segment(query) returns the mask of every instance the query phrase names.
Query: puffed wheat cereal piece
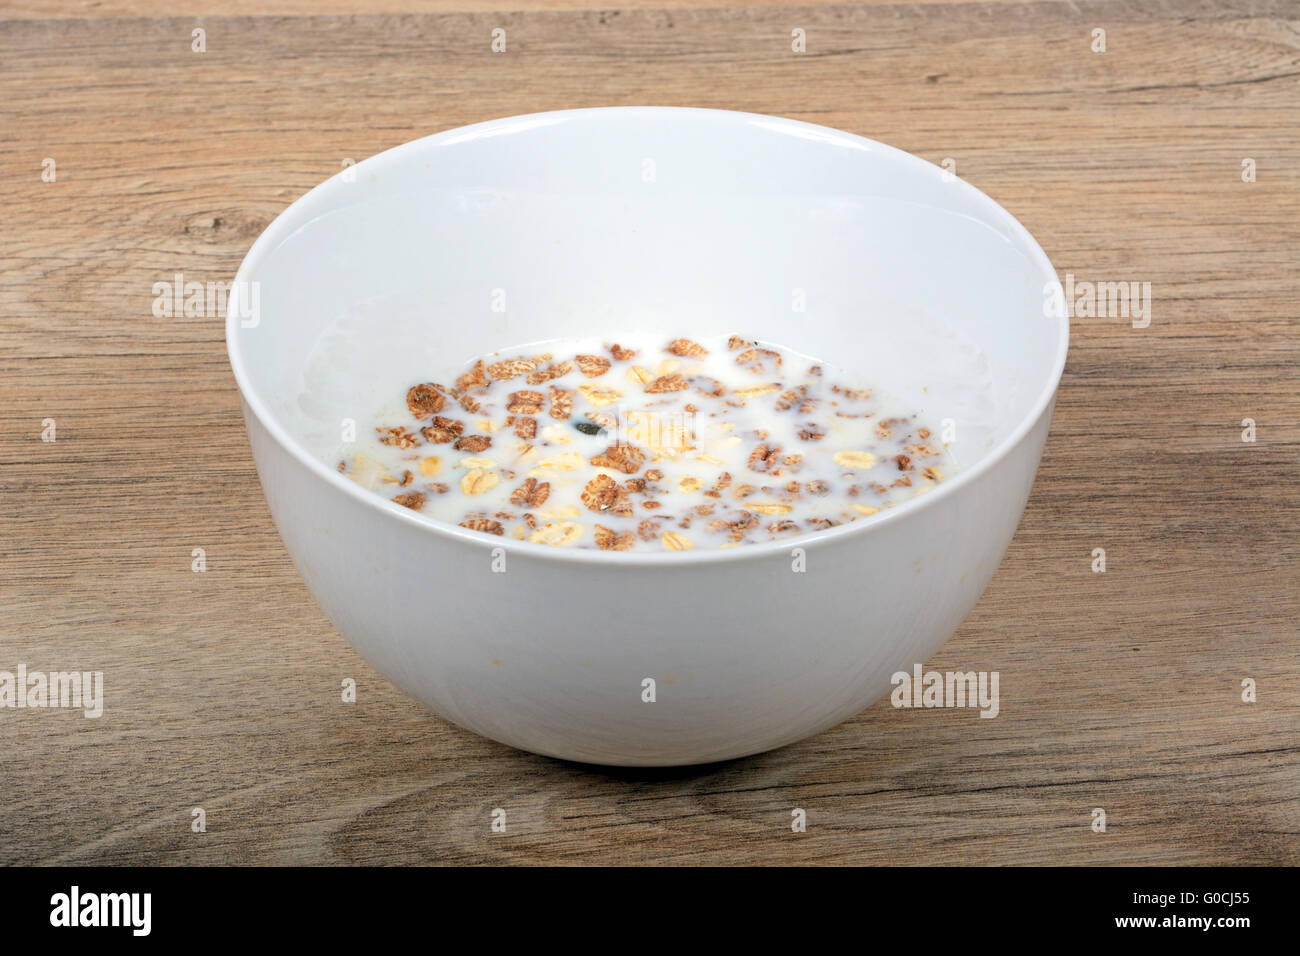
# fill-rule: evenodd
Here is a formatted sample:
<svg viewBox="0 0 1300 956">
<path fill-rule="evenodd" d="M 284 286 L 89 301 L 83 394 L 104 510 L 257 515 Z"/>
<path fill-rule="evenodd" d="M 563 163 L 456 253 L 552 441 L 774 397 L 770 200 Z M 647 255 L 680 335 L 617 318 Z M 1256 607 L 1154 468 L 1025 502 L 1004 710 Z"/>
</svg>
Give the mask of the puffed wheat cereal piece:
<svg viewBox="0 0 1300 956">
<path fill-rule="evenodd" d="M 794 389 L 790 389 L 782 393 L 773 406 L 776 411 L 784 411 L 789 409 L 802 400 L 807 391 L 808 385 L 801 385 Z"/>
<path fill-rule="evenodd" d="M 613 530 L 598 524 L 594 526 L 594 541 L 601 550 L 625 551 L 630 550 L 635 544 L 636 536 L 630 531 L 619 534 Z"/>
<path fill-rule="evenodd" d="M 551 404 L 550 415 L 554 419 L 565 420 L 571 416 L 573 399 L 572 392 L 556 386 L 549 386 L 549 395 Z"/>
<path fill-rule="evenodd" d="M 682 338 L 678 338 L 669 343 L 665 350 L 670 354 L 686 357 L 696 357 L 706 355 L 707 351 L 704 347 L 688 339 Z"/>
<path fill-rule="evenodd" d="M 475 453 L 483 451 L 492 445 L 492 440 L 489 436 L 475 435 L 461 437 L 456 440 L 453 445 L 454 450 L 471 453 Z"/>
<path fill-rule="evenodd" d="M 460 522 L 460 526 L 473 530 L 501 536 L 504 530 L 500 522 L 483 517 L 474 517 Z"/>
<path fill-rule="evenodd" d="M 605 374 L 611 366 L 610 360 L 601 356 L 581 354 L 574 357 L 580 371 L 584 376 L 594 378 Z"/>
<path fill-rule="evenodd" d="M 452 441 L 462 433 L 464 426 L 461 422 L 441 416 L 436 416 L 432 425 L 421 429 L 421 433 L 430 443 L 447 443 Z"/>
<path fill-rule="evenodd" d="M 623 443 L 616 443 L 609 446 L 604 452 L 592 457 L 590 463 L 595 466 L 613 468 L 630 475 L 634 474 L 640 470 L 646 459 L 646 452 L 634 445 Z"/>
<path fill-rule="evenodd" d="M 688 379 L 690 385 L 703 395 L 714 398 L 722 397 L 727 391 L 723 383 L 717 379 L 706 375 L 695 375 Z"/>
<path fill-rule="evenodd" d="M 380 443 L 406 450 L 420 444 L 414 435 L 402 427 L 394 426 L 395 427 L 376 428 Z"/>
<path fill-rule="evenodd" d="M 582 493 L 582 501 L 589 510 L 623 516 L 631 516 L 633 510 L 628 491 L 612 478 L 604 474 L 600 474 L 587 483 Z"/>
<path fill-rule="evenodd" d="M 540 482 L 535 478 L 526 478 L 524 483 L 514 490 L 511 495 L 510 501 L 517 506 L 524 507 L 539 508 L 549 497 L 551 487 L 549 482 Z"/>
<path fill-rule="evenodd" d="M 490 383 L 485 371 L 485 362 L 480 358 L 470 370 L 459 377 L 456 381 L 456 387 L 462 391 L 486 386 Z"/>
<path fill-rule="evenodd" d="M 406 398 L 408 408 L 413 416 L 418 419 L 429 418 L 441 411 L 445 405 L 445 398 L 432 383 L 414 385 L 408 390 Z"/>
<path fill-rule="evenodd" d="M 540 392 L 528 390 L 521 390 L 509 394 L 507 398 L 507 411 L 514 414 L 535 415 L 541 411 L 542 404 L 546 396 Z"/>
<path fill-rule="evenodd" d="M 760 444 L 752 452 L 748 460 L 748 465 L 751 470 L 758 472 L 770 472 L 778 462 L 781 449 L 777 447 L 770 447 L 766 444 Z"/>
<path fill-rule="evenodd" d="M 662 375 L 645 385 L 645 391 L 650 394 L 661 394 L 685 390 L 691 387 L 682 375 L 674 373 L 672 374 Z"/>
<path fill-rule="evenodd" d="M 568 374 L 573 370 L 573 362 L 565 361 L 560 363 L 552 365 L 545 369 L 541 369 L 529 374 L 526 380 L 529 385 L 536 385 L 545 383 Z"/>
<path fill-rule="evenodd" d="M 736 357 L 736 363 L 756 374 L 769 374 L 780 368 L 783 360 L 779 353 L 768 349 L 756 348 L 750 348 Z"/>
<path fill-rule="evenodd" d="M 523 359 L 517 358 L 496 363 L 487 367 L 487 374 L 493 379 L 499 381 L 512 379 L 537 369 L 541 363 L 542 359 L 538 358 Z"/>
</svg>

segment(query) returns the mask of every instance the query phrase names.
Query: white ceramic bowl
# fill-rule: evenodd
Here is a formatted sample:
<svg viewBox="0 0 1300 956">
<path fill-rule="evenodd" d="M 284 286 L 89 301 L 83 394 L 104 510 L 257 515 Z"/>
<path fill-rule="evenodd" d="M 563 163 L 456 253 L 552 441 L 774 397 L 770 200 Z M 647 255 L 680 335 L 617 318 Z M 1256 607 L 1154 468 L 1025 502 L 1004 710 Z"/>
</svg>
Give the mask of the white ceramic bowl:
<svg viewBox="0 0 1300 956">
<path fill-rule="evenodd" d="M 227 337 L 254 457 L 269 507 L 295 566 L 335 626 L 378 671 L 449 721 L 518 748 L 579 761 L 624 765 L 690 764 L 738 757 L 797 741 L 846 720 L 889 692 L 891 674 L 924 661 L 949 637 L 980 596 L 1013 536 L 1040 461 L 1067 347 L 1067 320 L 1046 307 L 1044 290 L 1058 286 L 1050 261 L 1023 227 L 984 194 L 925 161 L 859 136 L 789 120 L 736 112 L 663 108 L 609 108 L 518 116 L 445 132 L 382 153 L 338 174 L 293 204 L 254 242 L 230 297 Z M 698 337 L 728 333 L 767 339 L 865 373 L 934 422 L 951 419 L 961 471 L 934 491 L 877 516 L 791 541 L 675 553 L 605 553 L 492 538 L 430 519 L 379 498 L 338 474 L 345 418 L 359 425 L 412 382 L 493 351 L 553 337 L 644 330 Z M 655 702 L 642 700 L 646 678 L 655 680 Z"/>
</svg>

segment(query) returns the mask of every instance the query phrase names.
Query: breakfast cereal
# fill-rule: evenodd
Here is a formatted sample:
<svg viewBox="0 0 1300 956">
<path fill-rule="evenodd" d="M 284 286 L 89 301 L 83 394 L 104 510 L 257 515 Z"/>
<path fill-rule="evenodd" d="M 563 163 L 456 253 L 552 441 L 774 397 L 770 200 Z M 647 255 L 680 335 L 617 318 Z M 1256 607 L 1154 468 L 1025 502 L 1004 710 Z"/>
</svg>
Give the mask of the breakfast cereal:
<svg viewBox="0 0 1300 956">
<path fill-rule="evenodd" d="M 577 340 L 549 342 L 545 351 L 482 357 L 448 380 L 407 383 L 403 401 L 381 415 L 338 470 L 402 506 L 479 533 L 548 545 L 618 551 L 684 551 L 787 539 L 874 516 L 934 487 L 953 472 L 951 458 L 934 431 L 846 372 L 779 346 L 734 335 L 715 339 L 640 336 L 609 342 Z"/>
</svg>

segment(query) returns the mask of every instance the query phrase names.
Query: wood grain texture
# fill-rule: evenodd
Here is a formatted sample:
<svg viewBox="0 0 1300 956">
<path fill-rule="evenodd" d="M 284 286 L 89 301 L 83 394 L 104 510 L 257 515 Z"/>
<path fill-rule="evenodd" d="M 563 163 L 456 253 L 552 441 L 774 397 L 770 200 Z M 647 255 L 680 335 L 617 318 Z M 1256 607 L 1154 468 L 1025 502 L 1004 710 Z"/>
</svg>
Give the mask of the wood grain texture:
<svg viewBox="0 0 1300 956">
<path fill-rule="evenodd" d="M 180 16 L 199 17 L 216 12 L 226 16 L 255 15 L 319 15 L 395 13 L 404 14 L 505 11 L 596 11 L 613 17 L 637 10 L 723 7 L 729 5 L 695 0 L 635 0 L 612 8 L 607 0 L 363 0 L 222 0 L 217 9 L 203 0 L 69 0 L 7 0 L 1 19 L 28 19 Z M 792 6 L 785 0 L 747 0 L 743 8 Z M 913 4 L 946 4 L 963 3 L 967 0 L 913 0 Z M 800 6 L 839 5 L 833 0 L 813 0 Z M 891 5 L 895 0 L 866 0 L 866 5 Z M 992 0 L 998 2 L 1016 3 L 1020 0 Z"/>
<path fill-rule="evenodd" d="M 1300 233 L 1300 4 L 1275 0 L 965 4 L 621 9 L 455 10 L 439 2 L 418 13 L 289 2 L 260 17 L 246 1 L 205 5 L 204 16 L 159 17 L 135 0 L 98 4 L 17 4 L 0 24 L 0 504 L 0 669 L 104 671 L 105 714 L 0 709 L 0 863 L 1253 863 L 1300 863 L 1300 660 L 1297 655 L 1300 410 L 1296 251 Z M 1077 319 L 1046 455 L 1018 536 L 980 604 L 928 666 L 1000 671 L 1002 714 L 988 721 L 971 710 L 897 711 L 884 702 L 816 739 L 726 765 L 662 772 L 597 770 L 518 753 L 435 720 L 361 663 L 312 602 L 274 531 L 254 473 L 218 318 L 154 318 L 152 284 L 172 278 L 227 281 L 252 240 L 287 203 L 353 159 L 462 123 L 537 110 L 627 103 L 708 106 L 792 116 L 873 136 L 936 162 L 946 157 L 1028 226 L 1061 271 L 1082 280 L 1150 282 L 1154 301 L 1148 329 L 1121 318 Z M 488 35 L 507 26 L 510 52 L 491 55 Z M 508 834 L 489 833 L 491 808 L 507 808 Z M 790 833 L 790 808 L 808 810 L 808 833 Z M 207 53 L 189 51 L 194 24 L 207 29 Z M 1106 808 L 1108 833 L 1089 830 L 1091 808 Z M 344 677 L 360 684 L 355 706 L 339 701 Z M 1107 29 L 1107 53 L 1089 52 L 1092 28 Z M 808 53 L 790 52 L 794 26 L 808 31 Z M 194 806 L 206 808 L 208 833 L 190 832 Z M 1244 677 L 1258 681 L 1258 703 L 1240 701 Z M 190 572 L 194 547 L 207 549 L 207 573 Z M 1094 547 L 1107 549 L 1108 572 L 1091 573 Z M 40 441 L 42 419 L 57 420 L 57 442 Z M 1258 181 L 1242 183 L 1242 158 L 1257 161 Z M 1241 420 L 1258 422 L 1258 441 L 1241 442 Z M 41 182 L 43 158 L 57 161 L 57 182 Z"/>
</svg>

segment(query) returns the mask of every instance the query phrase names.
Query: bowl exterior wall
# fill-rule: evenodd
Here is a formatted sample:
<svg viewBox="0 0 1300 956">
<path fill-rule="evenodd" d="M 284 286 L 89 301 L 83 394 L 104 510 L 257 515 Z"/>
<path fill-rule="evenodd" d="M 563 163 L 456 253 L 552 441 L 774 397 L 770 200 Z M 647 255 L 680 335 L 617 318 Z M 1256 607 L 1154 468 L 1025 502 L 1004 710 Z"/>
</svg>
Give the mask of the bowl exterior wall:
<svg viewBox="0 0 1300 956">
<path fill-rule="evenodd" d="M 735 562 L 637 566 L 617 560 L 585 564 L 499 551 L 493 538 L 472 542 L 442 537 L 338 490 L 281 448 L 245 405 L 247 430 L 269 508 L 294 564 L 332 623 L 376 670 L 448 721 L 514 747 L 569 760 L 612 765 L 683 765 L 741 757 L 797 741 L 844 721 L 889 693 L 892 675 L 922 662 L 947 640 L 981 595 L 1011 541 L 1030 491 L 1051 420 L 1050 405 L 1016 446 L 977 479 L 926 506 L 855 535 L 796 540 L 782 553 L 748 557 L 737 547 Z"/>
</svg>

